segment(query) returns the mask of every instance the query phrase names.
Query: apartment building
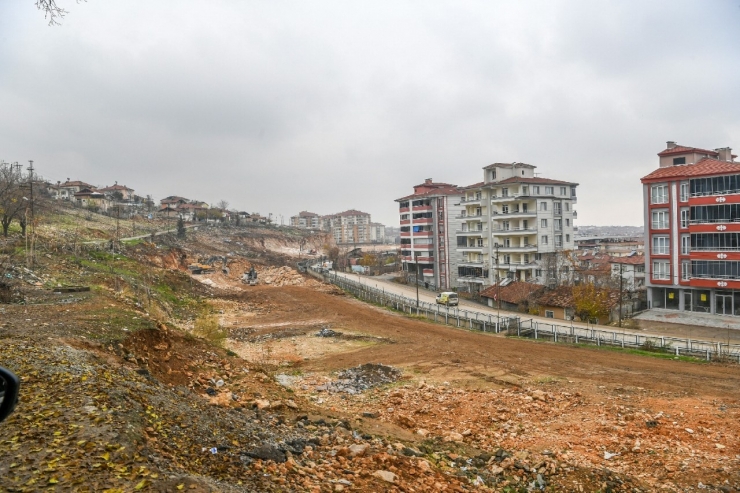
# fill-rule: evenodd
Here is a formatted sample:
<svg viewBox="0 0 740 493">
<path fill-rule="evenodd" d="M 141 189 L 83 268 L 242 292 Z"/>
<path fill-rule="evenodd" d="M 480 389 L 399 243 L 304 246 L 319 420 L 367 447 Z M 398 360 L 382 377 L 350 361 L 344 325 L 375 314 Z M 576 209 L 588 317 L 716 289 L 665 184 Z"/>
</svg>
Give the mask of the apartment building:
<svg viewBox="0 0 740 493">
<path fill-rule="evenodd" d="M 386 240 L 385 227 L 383 224 L 377 223 L 370 223 L 369 227 L 369 231 L 370 241 L 373 243 L 385 243 Z"/>
<path fill-rule="evenodd" d="M 318 214 L 306 211 L 300 211 L 298 215 L 290 217 L 290 226 L 307 229 L 320 229 L 320 216 Z"/>
<path fill-rule="evenodd" d="M 535 177 L 536 166 L 523 163 L 495 163 L 483 168 L 484 181 L 464 188 L 459 205 L 462 209 L 460 215 L 461 227 L 456 232 L 457 283 L 473 291 L 477 291 L 503 278 L 547 284 L 567 275 L 568 263 L 559 253 L 574 250 L 576 190 L 578 183 Z"/>
<path fill-rule="evenodd" d="M 659 168 L 641 179 L 643 186 L 646 253 L 645 258 L 648 307 L 726 315 L 740 315 L 740 165 L 729 147 L 710 150 L 679 145 L 673 141 L 669 141 L 665 150 L 659 153 Z"/>
<path fill-rule="evenodd" d="M 370 232 L 371 214 L 355 210 L 349 210 L 340 213 L 322 216 L 319 223 L 322 230 L 331 232 L 335 240 L 339 244 L 350 244 L 369 243 L 371 240 L 371 230 Z"/>
<path fill-rule="evenodd" d="M 454 251 L 456 230 L 461 229 L 461 216 L 463 208 L 460 204 L 461 191 L 456 185 L 435 182 L 430 178 L 419 185 L 414 186 L 414 194 L 397 199 L 399 210 L 402 264 L 405 271 L 418 272 L 422 279 L 431 286 L 444 290 L 456 287 L 457 269 L 456 255 Z"/>
</svg>

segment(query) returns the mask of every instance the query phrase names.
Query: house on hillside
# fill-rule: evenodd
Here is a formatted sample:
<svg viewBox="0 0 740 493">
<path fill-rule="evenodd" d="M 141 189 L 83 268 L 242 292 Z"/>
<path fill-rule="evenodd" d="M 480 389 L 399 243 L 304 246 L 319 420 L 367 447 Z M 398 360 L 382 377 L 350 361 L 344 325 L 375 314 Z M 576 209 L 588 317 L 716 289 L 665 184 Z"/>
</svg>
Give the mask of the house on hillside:
<svg viewBox="0 0 740 493">
<path fill-rule="evenodd" d="M 590 322 L 595 323 L 606 324 L 619 318 L 620 301 L 620 294 L 618 290 L 595 286 L 586 282 L 578 286 L 561 286 L 544 292 L 536 299 L 539 315 L 548 318 L 567 320 L 577 320 L 581 318 L 576 314 L 580 307 L 595 305 L 602 307 L 607 313 Z M 624 315 L 632 312 L 633 304 L 628 299 L 623 299 L 621 306 Z"/>
<path fill-rule="evenodd" d="M 175 207 L 179 204 L 184 204 L 190 202 L 189 200 L 183 197 L 177 196 L 169 196 L 160 200 L 160 206 L 168 206 Z"/>
<path fill-rule="evenodd" d="M 90 190 L 95 190 L 94 186 L 81 181 L 72 181 L 68 178 L 63 184 L 59 180 L 56 185 L 49 185 L 47 190 L 52 198 L 58 200 L 65 200 L 75 202 L 75 194 L 85 189 Z"/>
<path fill-rule="evenodd" d="M 85 188 L 73 194 L 73 202 L 78 206 L 102 213 L 107 212 L 110 205 L 110 202 L 104 194 L 98 191 L 87 188 Z"/>
<path fill-rule="evenodd" d="M 111 186 L 99 189 L 99 192 L 103 193 L 107 196 L 112 200 L 129 202 L 133 201 L 135 196 L 133 188 L 131 189 L 124 185 L 119 185 L 116 181 L 113 186 Z"/>
<path fill-rule="evenodd" d="M 532 305 L 534 305 L 537 298 L 543 291 L 546 287 L 534 283 L 517 281 L 507 283 L 505 286 L 494 285 L 489 287 L 480 293 L 481 297 L 487 299 L 488 306 L 497 308 L 499 298 L 501 308 L 505 310 L 517 311 L 527 313 Z M 508 282 L 506 280 L 501 282 Z"/>
</svg>

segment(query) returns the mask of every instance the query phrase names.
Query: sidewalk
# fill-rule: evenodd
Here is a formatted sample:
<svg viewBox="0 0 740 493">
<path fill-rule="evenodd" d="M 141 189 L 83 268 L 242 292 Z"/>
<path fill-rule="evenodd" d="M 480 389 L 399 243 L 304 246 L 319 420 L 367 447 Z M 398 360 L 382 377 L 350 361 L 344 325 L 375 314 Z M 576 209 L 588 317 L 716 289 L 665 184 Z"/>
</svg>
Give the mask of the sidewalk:
<svg viewBox="0 0 740 493">
<path fill-rule="evenodd" d="M 716 315 L 695 312 L 661 309 L 651 309 L 634 316 L 635 319 L 655 322 L 659 322 L 716 328 L 740 330 L 740 317 Z"/>
</svg>

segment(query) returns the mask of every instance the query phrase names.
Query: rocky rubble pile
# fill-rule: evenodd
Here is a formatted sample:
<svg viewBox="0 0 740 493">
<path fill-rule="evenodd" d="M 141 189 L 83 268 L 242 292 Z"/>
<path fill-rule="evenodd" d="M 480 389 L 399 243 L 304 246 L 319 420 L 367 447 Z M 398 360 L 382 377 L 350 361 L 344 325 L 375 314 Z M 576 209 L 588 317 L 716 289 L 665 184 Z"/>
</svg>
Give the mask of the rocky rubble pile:
<svg viewBox="0 0 740 493">
<path fill-rule="evenodd" d="M 367 363 L 362 365 L 339 372 L 336 380 L 314 387 L 318 391 L 325 391 L 333 393 L 340 393 L 357 394 L 377 386 L 397 381 L 401 377 L 402 371 L 396 368 L 387 365 Z"/>
<path fill-rule="evenodd" d="M 417 386 L 408 385 L 387 391 L 376 389 L 370 394 L 344 400 L 330 393 L 324 397 L 324 405 L 398 425 L 416 434 L 425 443 L 434 443 L 449 451 L 433 461 L 438 467 L 454 469 L 453 474 L 465 473 L 475 482 L 480 475 L 480 484 L 502 486 L 513 485 L 533 491 L 554 483 L 571 491 L 653 491 L 660 489 L 671 491 L 740 491 L 740 438 L 730 431 L 737 416 L 729 403 L 717 402 L 677 410 L 675 396 L 650 394 L 640 388 L 596 389 L 596 397 L 572 389 L 549 385 L 495 390 L 467 390 L 445 385 L 429 385 L 422 382 Z M 484 452 L 471 456 L 461 452 L 472 449 Z"/>
<path fill-rule="evenodd" d="M 280 267 L 269 267 L 258 269 L 258 279 L 260 283 L 279 287 L 286 286 L 301 286 L 307 284 L 307 279 L 302 276 L 298 271 L 286 266 Z"/>
</svg>

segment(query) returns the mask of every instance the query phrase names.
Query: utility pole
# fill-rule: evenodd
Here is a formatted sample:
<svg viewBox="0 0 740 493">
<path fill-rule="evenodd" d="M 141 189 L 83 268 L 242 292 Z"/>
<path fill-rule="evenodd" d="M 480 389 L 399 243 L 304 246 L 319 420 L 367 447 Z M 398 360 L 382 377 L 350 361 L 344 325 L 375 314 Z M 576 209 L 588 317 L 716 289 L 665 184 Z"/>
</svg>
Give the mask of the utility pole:
<svg viewBox="0 0 740 493">
<path fill-rule="evenodd" d="M 496 297 L 497 301 L 497 325 L 500 324 L 500 305 L 501 307 L 500 298 L 499 261 L 499 249 L 500 245 L 496 242 L 494 245 L 495 251 L 495 256 L 496 268 L 495 277 L 497 289 L 497 293 Z"/>
<path fill-rule="evenodd" d="M 35 219 L 34 208 L 33 185 L 33 174 L 34 170 L 33 165 L 33 160 L 29 160 L 29 179 L 30 199 L 31 219 L 32 233 L 31 237 L 30 260 L 30 268 L 33 269 L 34 263 L 34 246 L 35 228 L 34 223 Z"/>
<path fill-rule="evenodd" d="M 623 294 L 622 296 L 623 284 L 623 264 L 621 263 L 619 264 L 620 268 L 620 276 L 619 299 L 619 326 L 621 329 L 622 325 L 622 300 Z"/>
<path fill-rule="evenodd" d="M 417 314 L 418 316 L 419 306 L 419 269 L 418 256 L 415 262 L 416 270 L 415 280 L 416 286 L 416 300 Z"/>
</svg>

